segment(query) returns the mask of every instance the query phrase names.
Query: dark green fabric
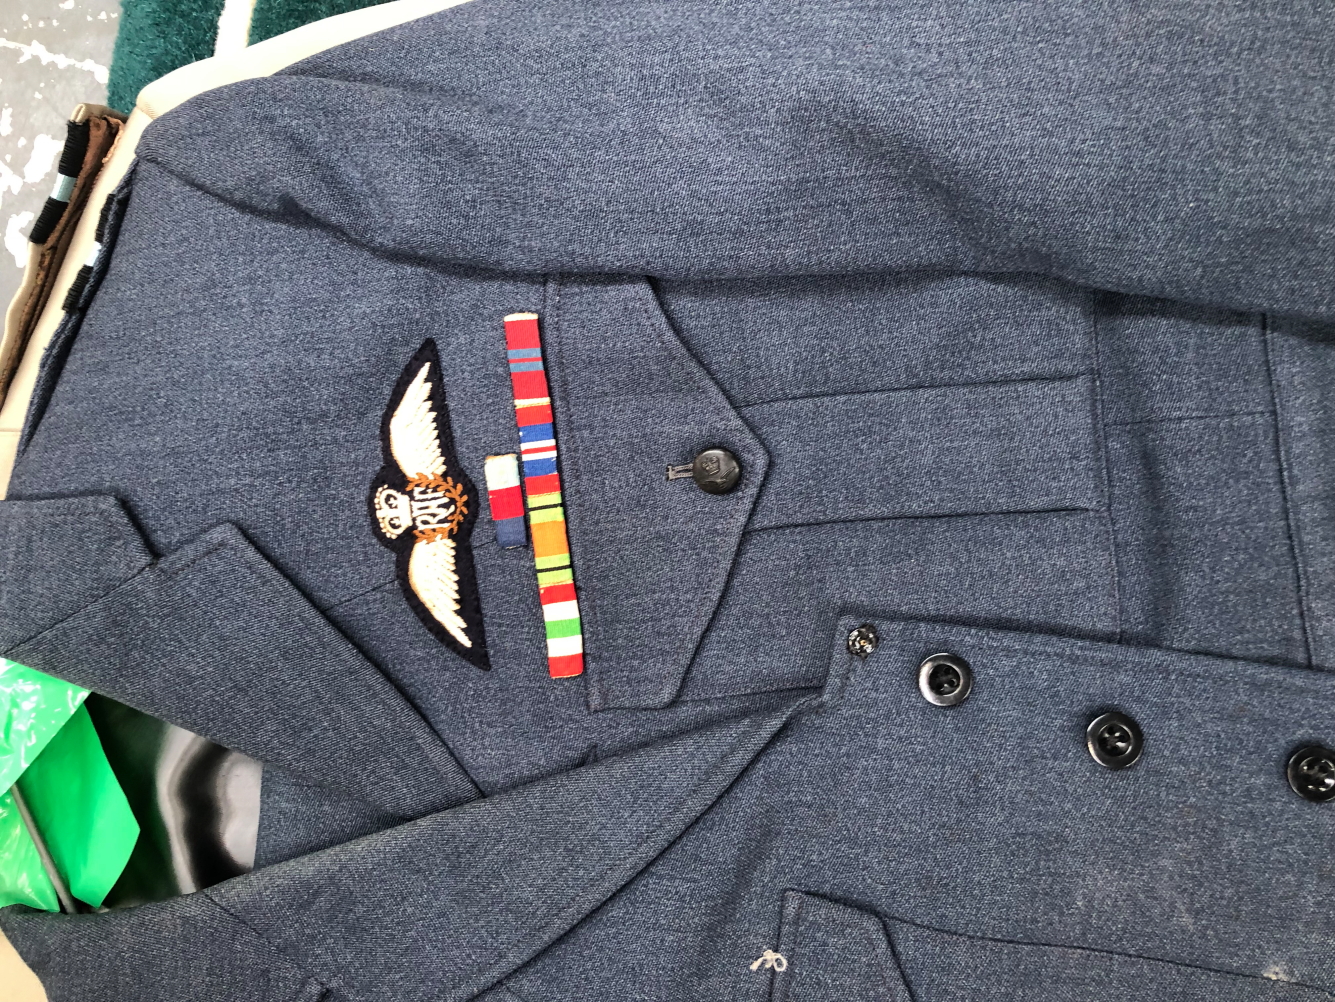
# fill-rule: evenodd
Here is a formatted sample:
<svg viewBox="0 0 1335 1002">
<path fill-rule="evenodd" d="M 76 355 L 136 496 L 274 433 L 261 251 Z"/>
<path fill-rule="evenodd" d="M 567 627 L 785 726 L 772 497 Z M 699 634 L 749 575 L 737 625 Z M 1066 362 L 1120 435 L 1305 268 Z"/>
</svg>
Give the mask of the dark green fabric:
<svg viewBox="0 0 1335 1002">
<path fill-rule="evenodd" d="M 109 74 L 107 103 L 114 108 L 127 113 L 131 110 L 142 87 L 180 66 L 211 56 L 215 45 L 218 18 L 225 0 L 122 0 L 120 23 Z"/>
<path fill-rule="evenodd" d="M 320 19 L 358 9 L 378 5 L 387 0 L 256 0 L 251 22 L 249 40 L 252 44 Z"/>
<path fill-rule="evenodd" d="M 218 22 L 225 0 L 122 0 L 122 13 L 109 76 L 107 104 L 126 113 L 131 110 L 142 87 L 181 66 L 213 55 Z M 376 5 L 386 0 L 257 0 L 252 17 L 249 39 L 251 44 L 329 16 Z"/>
</svg>

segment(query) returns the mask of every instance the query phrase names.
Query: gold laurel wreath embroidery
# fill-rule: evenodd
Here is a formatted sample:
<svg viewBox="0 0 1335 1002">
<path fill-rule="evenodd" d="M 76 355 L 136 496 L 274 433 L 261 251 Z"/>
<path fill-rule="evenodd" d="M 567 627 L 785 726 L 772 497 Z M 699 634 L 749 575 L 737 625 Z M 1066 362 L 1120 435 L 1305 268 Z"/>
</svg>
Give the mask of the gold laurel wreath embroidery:
<svg viewBox="0 0 1335 1002">
<path fill-rule="evenodd" d="M 448 538 L 457 532 L 468 513 L 467 503 L 468 497 L 461 486 L 451 478 L 442 478 L 432 475 L 419 474 L 407 479 L 407 489 L 426 489 L 439 491 L 454 501 L 455 507 L 447 525 L 422 528 L 413 530 L 417 539 L 425 541 L 435 541 Z"/>
</svg>

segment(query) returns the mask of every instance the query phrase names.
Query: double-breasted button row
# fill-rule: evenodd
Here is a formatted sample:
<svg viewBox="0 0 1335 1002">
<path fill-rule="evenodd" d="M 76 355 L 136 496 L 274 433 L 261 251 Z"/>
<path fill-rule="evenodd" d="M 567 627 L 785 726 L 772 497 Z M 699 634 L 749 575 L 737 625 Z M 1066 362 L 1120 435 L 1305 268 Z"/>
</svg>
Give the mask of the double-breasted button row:
<svg viewBox="0 0 1335 1002">
<path fill-rule="evenodd" d="M 1085 729 L 1086 747 L 1092 759 L 1109 770 L 1124 770 L 1139 761 L 1145 749 L 1145 738 L 1137 721 L 1126 713 L 1111 709 L 1092 717 Z M 935 706 L 950 707 L 962 703 L 972 693 L 974 673 L 968 661 L 954 654 L 943 652 L 928 656 L 918 665 L 917 686 L 924 699 Z M 1307 745 L 1292 753 L 1287 762 L 1286 775 L 1289 787 L 1305 800 L 1321 803 L 1335 800 L 1335 751 L 1320 745 Z M 879 636 L 873 624 L 862 624 L 849 632 L 846 642 L 848 652 L 863 659 L 873 655 L 879 644 Z"/>
<path fill-rule="evenodd" d="M 1113 710 L 1091 719 L 1086 731 L 1087 748 L 1095 761 L 1110 769 L 1122 769 L 1134 764 L 1141 757 L 1144 747 L 1144 738 L 1138 723 L 1128 715 Z M 1286 778 L 1291 789 L 1306 800 L 1319 803 L 1335 800 L 1335 751 L 1319 745 L 1307 745 L 1291 754 L 1286 764 Z"/>
</svg>

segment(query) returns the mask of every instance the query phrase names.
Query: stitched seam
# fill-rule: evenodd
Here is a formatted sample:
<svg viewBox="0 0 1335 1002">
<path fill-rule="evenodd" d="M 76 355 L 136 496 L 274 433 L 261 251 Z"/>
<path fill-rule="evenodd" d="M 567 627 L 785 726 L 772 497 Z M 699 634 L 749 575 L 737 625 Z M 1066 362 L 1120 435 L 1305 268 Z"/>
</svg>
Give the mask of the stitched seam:
<svg viewBox="0 0 1335 1002">
<path fill-rule="evenodd" d="M 889 995 L 894 995 L 898 986 L 902 985 L 907 988 L 907 979 L 903 972 L 903 968 L 895 951 L 889 933 L 879 915 L 872 915 L 880 929 L 885 941 L 886 951 L 876 950 L 877 970 L 882 985 Z M 895 971 L 890 971 L 890 965 L 894 965 Z M 884 956 L 887 951 L 890 957 Z"/>
<path fill-rule="evenodd" d="M 1192 422 L 1197 421 L 1217 421 L 1230 420 L 1236 418 L 1274 416 L 1274 410 L 1246 410 L 1215 413 L 1157 417 L 1139 420 L 1113 421 L 1106 422 L 1109 427 L 1125 427 Z"/>
<path fill-rule="evenodd" d="M 170 569 L 161 569 L 166 578 L 174 578 L 188 569 L 212 557 L 222 550 L 230 549 L 230 540 L 218 540 L 210 545 L 207 549 L 191 558 L 185 563 Z"/>
<path fill-rule="evenodd" d="M 787 682 L 776 684 L 769 688 L 758 688 L 742 690 L 728 690 L 718 694 L 710 694 L 698 696 L 684 696 L 674 701 L 674 705 L 698 705 L 718 700 L 739 699 L 755 696 L 769 696 L 787 692 L 796 693 L 808 692 L 813 698 L 821 698 L 828 679 L 828 670 L 826 675 L 817 680 L 793 683 Z M 823 701 L 828 706 L 838 701 L 838 695 L 831 697 L 824 697 Z"/>
<path fill-rule="evenodd" d="M 790 993 L 791 981 L 796 975 L 793 962 L 801 962 L 798 948 L 801 942 L 802 920 L 805 906 L 809 896 L 802 892 L 787 891 L 780 895 L 780 927 L 777 946 L 780 951 L 787 951 L 785 955 L 789 962 L 784 971 L 780 972 L 772 966 L 770 970 L 770 1002 L 787 1002 Z M 788 894 L 795 894 L 795 899 L 791 917 L 786 916 Z"/>
<path fill-rule="evenodd" d="M 1199 672 L 1192 669 L 1182 669 L 1169 666 L 1152 666 L 1133 663 L 1132 669 L 1141 672 L 1152 672 L 1160 675 L 1216 683 L 1221 680 L 1218 672 Z M 1009 641 L 985 642 L 992 648 L 1021 657 L 1033 657 L 1036 646 L 1041 654 L 1051 657 L 1062 657 L 1064 653 L 1043 644 L 1042 640 L 1047 634 L 1033 634 L 1039 642 L 1030 648 Z M 1117 670 L 1128 670 L 1128 662 L 1112 654 L 1101 652 L 1082 652 L 1080 656 L 1086 660 L 1094 661 Z M 1149 651 L 1168 657 L 1210 657 L 1169 648 L 1146 648 L 1130 645 L 1124 645 L 1129 652 Z M 1253 688 L 1264 693 L 1272 693 L 1277 683 L 1256 681 L 1239 672 L 1244 676 L 1232 680 L 1235 685 Z M 1289 672 L 1309 670 L 1304 668 L 1286 667 L 1269 665 Z M 1140 657 L 1132 655 L 1136 662 Z M 1249 662 L 1237 661 L 1244 665 Z"/>
<path fill-rule="evenodd" d="M 961 518 L 1024 516 L 1029 515 L 1080 515 L 1101 513 L 1101 509 L 1077 508 L 1041 508 L 1037 509 L 1010 509 L 983 511 L 957 512 L 937 514 L 872 516 L 862 518 L 832 519 L 811 522 L 787 523 L 776 525 L 766 525 L 743 530 L 743 535 L 786 529 L 832 525 L 867 523 L 896 522 L 911 520 L 925 521 Z"/>
<path fill-rule="evenodd" d="M 895 942 L 895 938 L 891 929 L 885 928 L 886 941 L 893 961 L 898 969 L 900 981 L 910 1002 L 917 1002 L 917 995 L 909 981 L 903 959 Z"/>
<path fill-rule="evenodd" d="M 1095 424 L 1095 436 L 1101 453 L 1104 482 L 1104 499 L 1109 547 L 1112 559 L 1112 592 L 1114 619 L 1114 634 L 1119 643 L 1123 640 L 1124 616 L 1122 589 L 1124 571 L 1116 527 L 1113 498 L 1113 484 L 1104 395 L 1102 357 L 1100 347 L 1099 314 L 1091 309 L 1090 314 L 1090 331 L 1094 368 L 1092 386 L 1096 411 Z M 1087 302 L 1087 306 L 1093 306 L 1093 302 Z"/>
<path fill-rule="evenodd" d="M 806 401 L 852 397 L 876 396 L 937 390 L 966 390 L 990 387 L 1019 387 L 1028 384 L 1040 385 L 1063 382 L 1069 382 L 1088 377 L 1089 373 L 1077 372 L 1069 374 L 1041 377 L 1023 377 L 940 384 L 918 384 L 889 387 L 882 389 L 845 391 L 776 398 L 746 403 L 735 407 L 740 411 Z"/>
<path fill-rule="evenodd" d="M 311 605 L 323 612 L 329 612 L 337 610 L 350 603 L 379 591 L 387 589 L 398 584 L 397 578 L 390 577 L 370 587 L 345 598 L 340 599 L 333 603 L 325 606 L 318 606 L 312 601 Z"/>
<path fill-rule="evenodd" d="M 1268 386 L 1273 410 L 1272 433 L 1279 469 L 1279 487 L 1285 514 L 1285 530 L 1291 556 L 1293 561 L 1298 602 L 1298 614 L 1303 636 L 1305 664 L 1312 667 L 1314 645 L 1309 616 L 1309 585 L 1306 556 L 1299 523 L 1292 503 L 1290 460 L 1283 431 L 1279 398 L 1271 349 L 1271 335 L 1267 316 L 1261 313 L 1259 322 Z"/>
<path fill-rule="evenodd" d="M 898 917 L 892 916 L 892 921 L 926 931 L 978 942 L 994 943 L 1000 945 L 1067 951 L 1128 959 L 1136 961 L 1156 963 L 1230 977 L 1244 979 L 1274 986 L 1292 986 L 1317 992 L 1329 998 L 1335 998 L 1326 988 L 1298 981 L 1279 981 L 1256 975 L 1232 971 L 1207 965 L 1101 948 L 1029 941 L 964 933 L 929 925 Z"/>
</svg>

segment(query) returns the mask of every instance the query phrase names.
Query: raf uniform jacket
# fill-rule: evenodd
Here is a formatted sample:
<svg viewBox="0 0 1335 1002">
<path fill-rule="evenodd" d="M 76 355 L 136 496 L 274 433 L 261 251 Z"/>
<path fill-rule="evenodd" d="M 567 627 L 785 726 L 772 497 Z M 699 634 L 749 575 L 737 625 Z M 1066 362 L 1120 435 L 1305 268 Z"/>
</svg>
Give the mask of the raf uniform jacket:
<svg viewBox="0 0 1335 1002">
<path fill-rule="evenodd" d="M 78 682 L 263 760 L 265 776 L 256 872 L 177 900 L 89 917 L 0 911 L 0 925 L 57 1000 L 645 1000 L 1318 1000 L 1335 996 L 1335 801 L 1335 333 L 1334 28 L 1319 4 L 1255 10 L 1213 0 L 1155 4 L 584 4 L 476 0 L 193 99 L 152 124 L 102 220 L 103 251 L 44 358 L 0 525 L 0 641 L 4 656 Z M 488 457 L 517 456 L 533 517 L 516 540 Z"/>
</svg>

